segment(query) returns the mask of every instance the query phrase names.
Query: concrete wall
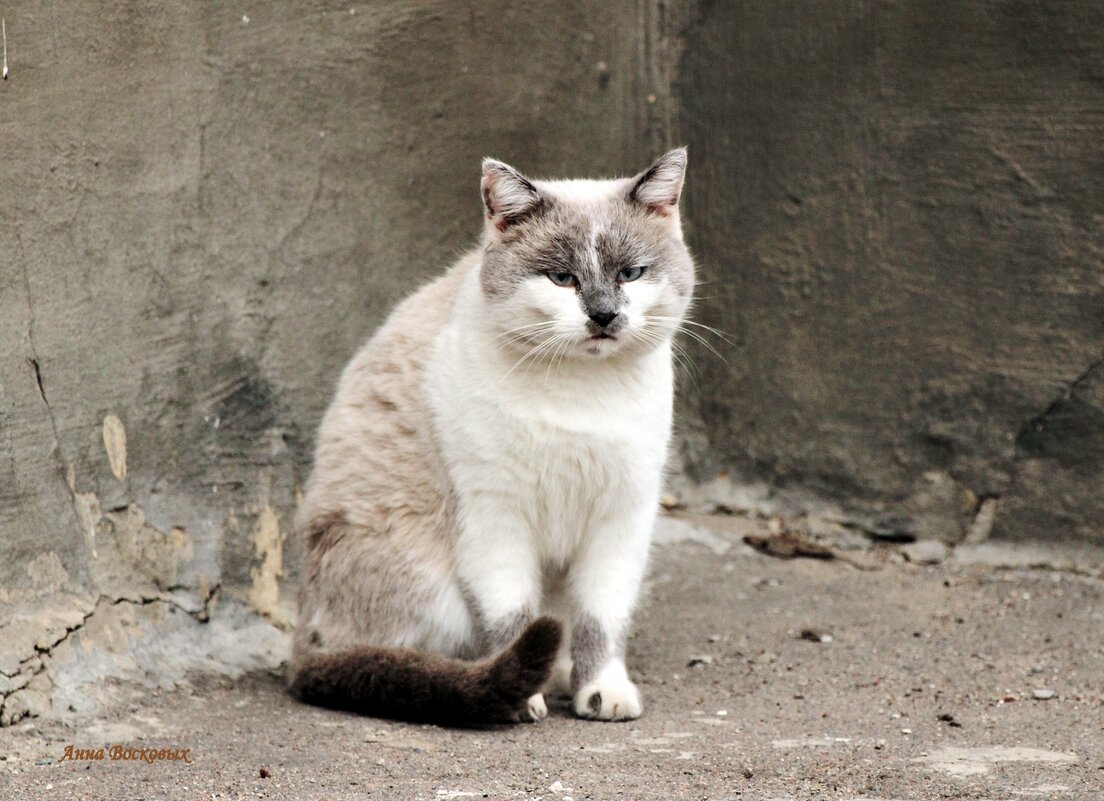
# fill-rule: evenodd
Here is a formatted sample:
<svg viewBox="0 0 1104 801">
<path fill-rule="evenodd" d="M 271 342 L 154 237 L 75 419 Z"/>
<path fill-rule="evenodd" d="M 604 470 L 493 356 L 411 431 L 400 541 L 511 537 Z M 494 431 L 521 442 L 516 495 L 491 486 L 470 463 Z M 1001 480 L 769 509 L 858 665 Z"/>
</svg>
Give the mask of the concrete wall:
<svg viewBox="0 0 1104 801">
<path fill-rule="evenodd" d="M 120 644 L 166 629 L 169 616 L 183 617 L 173 637 L 210 616 L 213 602 L 260 610 L 277 628 L 289 619 L 287 584 L 294 584 L 294 543 L 283 544 L 318 422 L 344 361 L 396 301 L 474 242 L 480 227 L 479 159 L 490 153 L 544 174 L 622 172 L 638 168 L 659 145 L 651 135 L 639 9 L 568 1 L 543 10 L 514 3 L 391 2 L 387 3 L 4 2 L 10 75 L 0 86 L 0 571 L 0 715 L 4 723 L 59 703 L 60 648 L 120 655 L 90 667 L 86 658 L 67 687 L 127 668 L 134 649 Z M 171 673 L 192 657 L 175 648 L 158 670 Z M 208 641 L 203 659 L 226 662 Z M 279 639 L 258 629 L 265 648 Z"/>
<path fill-rule="evenodd" d="M 397 300 L 475 240 L 479 222 L 478 158 L 493 154 L 537 175 L 629 173 L 670 143 L 691 145 L 687 227 L 704 273 L 698 319 L 728 332 L 735 346 L 714 339 L 727 364 L 688 341 L 700 374 L 681 399 L 684 474 L 709 488 L 758 482 L 772 496 L 825 498 L 870 529 L 960 539 L 984 499 L 998 497 L 997 530 L 1005 535 L 1100 540 L 1104 396 L 1101 251 L 1104 14 L 1094 2 L 938 3 L 484 2 L 40 2 L 4 1 L 10 76 L 0 87 L 0 721 L 95 704 L 88 690 L 100 677 L 145 668 L 160 683 L 195 667 L 231 670 L 280 661 L 297 556 L 285 536 L 317 423 L 342 364 Z"/>
<path fill-rule="evenodd" d="M 763 481 L 776 492 L 811 491 L 839 503 L 867 528 L 880 532 L 961 539 L 984 506 L 1000 536 L 1104 543 L 1104 147 L 1104 6 L 1094 2 L 1000 2 L 694 3 L 677 75 L 678 133 L 692 153 L 687 203 L 704 274 L 699 318 L 731 333 L 737 347 L 725 350 L 727 365 L 696 350 L 704 376 L 688 393 L 687 410 L 699 425 L 686 450 L 691 471 L 702 481 L 724 469 L 739 482 Z"/>
</svg>

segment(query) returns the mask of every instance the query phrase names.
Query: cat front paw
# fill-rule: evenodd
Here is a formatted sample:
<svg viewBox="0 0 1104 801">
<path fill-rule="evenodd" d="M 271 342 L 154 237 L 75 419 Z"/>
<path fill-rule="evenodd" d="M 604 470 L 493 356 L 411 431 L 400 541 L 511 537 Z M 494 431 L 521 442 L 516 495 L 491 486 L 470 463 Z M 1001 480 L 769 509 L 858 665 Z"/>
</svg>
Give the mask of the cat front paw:
<svg viewBox="0 0 1104 801">
<path fill-rule="evenodd" d="M 609 721 L 628 720 L 640 717 L 643 711 L 643 705 L 640 693 L 622 669 L 613 671 L 605 671 L 594 680 L 582 686 L 575 695 L 573 706 L 575 714 L 586 719 Z"/>
</svg>

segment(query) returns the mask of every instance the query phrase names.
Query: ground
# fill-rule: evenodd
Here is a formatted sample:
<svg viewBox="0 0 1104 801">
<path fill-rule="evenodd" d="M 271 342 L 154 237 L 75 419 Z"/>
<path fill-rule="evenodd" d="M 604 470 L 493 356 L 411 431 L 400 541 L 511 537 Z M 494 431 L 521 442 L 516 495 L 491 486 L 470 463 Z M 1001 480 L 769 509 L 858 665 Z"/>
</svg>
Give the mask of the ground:
<svg viewBox="0 0 1104 801">
<path fill-rule="evenodd" d="M 739 541 L 755 522 L 716 518 L 678 520 L 656 552 L 649 592 L 630 645 L 630 666 L 646 698 L 645 716 L 627 724 L 578 721 L 559 700 L 543 723 L 474 731 L 394 723 L 302 706 L 284 695 L 277 675 L 256 674 L 235 682 L 198 676 L 173 692 L 147 691 L 125 707 L 71 725 L 33 720 L 0 732 L 0 798 L 7 799 L 426 799 L 790 799 L 1051 799 L 1094 801 L 1104 798 L 1104 583 L 1089 570 L 1008 569 L 954 555 L 938 566 L 910 565 L 890 545 L 854 553 L 856 565 L 844 559 L 780 558 L 756 552 Z M 191 749 L 185 761 L 110 761 L 64 761 L 65 748 L 107 748 L 116 743 L 156 749 Z"/>
</svg>

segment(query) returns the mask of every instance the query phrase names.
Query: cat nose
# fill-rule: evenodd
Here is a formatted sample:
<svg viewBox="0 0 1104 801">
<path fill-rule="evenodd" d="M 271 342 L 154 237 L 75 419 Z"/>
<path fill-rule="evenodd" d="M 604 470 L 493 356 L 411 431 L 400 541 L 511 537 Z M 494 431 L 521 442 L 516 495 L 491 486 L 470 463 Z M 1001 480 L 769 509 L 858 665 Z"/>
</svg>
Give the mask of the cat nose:
<svg viewBox="0 0 1104 801">
<path fill-rule="evenodd" d="M 599 326 L 605 328 L 618 316 L 619 312 L 600 311 L 602 312 L 589 313 L 589 318 Z"/>
</svg>

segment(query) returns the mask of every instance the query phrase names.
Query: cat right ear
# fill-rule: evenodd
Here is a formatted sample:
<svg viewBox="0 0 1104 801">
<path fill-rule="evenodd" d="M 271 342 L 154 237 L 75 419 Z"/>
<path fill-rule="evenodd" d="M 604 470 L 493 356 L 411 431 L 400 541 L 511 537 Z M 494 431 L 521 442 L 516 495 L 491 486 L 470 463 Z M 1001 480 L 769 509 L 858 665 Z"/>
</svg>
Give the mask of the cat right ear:
<svg viewBox="0 0 1104 801">
<path fill-rule="evenodd" d="M 542 203 L 543 198 L 532 182 L 505 163 L 488 158 L 483 160 L 482 169 L 481 190 L 488 220 L 500 231 L 532 214 Z"/>
</svg>

